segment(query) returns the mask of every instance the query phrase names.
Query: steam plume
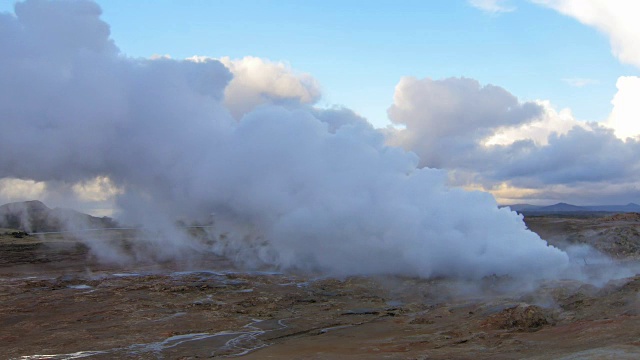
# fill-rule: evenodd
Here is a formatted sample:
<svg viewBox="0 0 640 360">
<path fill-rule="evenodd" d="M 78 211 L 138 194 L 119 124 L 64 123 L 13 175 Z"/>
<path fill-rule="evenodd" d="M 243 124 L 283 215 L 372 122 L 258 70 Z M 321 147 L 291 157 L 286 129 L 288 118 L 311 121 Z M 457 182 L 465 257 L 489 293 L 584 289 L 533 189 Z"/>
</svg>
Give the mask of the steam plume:
<svg viewBox="0 0 640 360">
<path fill-rule="evenodd" d="M 122 219 L 156 228 L 166 227 L 177 217 L 193 218 L 214 212 L 218 234 L 227 233 L 212 249 L 243 262 L 340 274 L 364 274 L 387 273 L 425 276 L 449 275 L 473 278 L 491 274 L 540 277 L 553 274 L 567 266 L 569 257 L 526 229 L 520 215 L 499 208 L 490 194 L 447 188 L 443 171 L 419 167 L 415 154 L 384 145 L 384 137 L 356 115 L 345 109 L 320 110 L 292 100 L 281 106 L 268 102 L 251 110 L 238 104 L 243 87 L 234 88 L 234 106 L 247 112 L 238 122 L 225 106 L 224 92 L 233 76 L 219 60 L 191 61 L 132 59 L 120 53 L 109 37 L 109 26 L 100 20 L 100 8 L 90 1 L 30 1 L 16 4 L 15 15 L 0 14 L 0 111 L 3 127 L 0 137 L 0 177 L 76 183 L 104 176 L 122 191 L 115 194 Z M 160 246 L 178 245 L 187 240 L 168 229 Z"/>
</svg>

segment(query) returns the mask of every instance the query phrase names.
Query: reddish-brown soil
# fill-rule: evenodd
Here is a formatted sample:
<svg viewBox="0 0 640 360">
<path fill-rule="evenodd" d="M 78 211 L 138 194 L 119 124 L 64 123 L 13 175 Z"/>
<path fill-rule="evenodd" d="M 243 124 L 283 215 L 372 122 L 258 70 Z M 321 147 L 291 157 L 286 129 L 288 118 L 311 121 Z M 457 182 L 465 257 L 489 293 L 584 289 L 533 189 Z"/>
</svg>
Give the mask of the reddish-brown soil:
<svg viewBox="0 0 640 360">
<path fill-rule="evenodd" d="M 547 281 L 534 287 L 512 279 L 488 278 L 475 282 L 394 277 L 326 279 L 290 274 L 240 271 L 223 259 L 207 256 L 191 258 L 189 263 L 137 264 L 133 265 L 107 266 L 96 261 L 82 244 L 59 236 L 18 238 L 4 234 L 0 239 L 0 359 L 190 359 L 224 357 L 255 359 L 617 359 L 640 359 L 640 276 L 636 275 L 613 281 L 599 287 L 572 280 Z M 615 233 L 628 219 L 584 223 L 579 219 L 541 219 L 528 223 L 530 227 L 553 237 L 555 241 L 595 241 L 594 232 Z M 629 230 L 620 245 L 629 252 L 618 255 L 632 259 L 639 254 L 631 252 L 638 242 Z M 602 249 L 612 249 L 618 245 L 600 244 Z"/>
</svg>

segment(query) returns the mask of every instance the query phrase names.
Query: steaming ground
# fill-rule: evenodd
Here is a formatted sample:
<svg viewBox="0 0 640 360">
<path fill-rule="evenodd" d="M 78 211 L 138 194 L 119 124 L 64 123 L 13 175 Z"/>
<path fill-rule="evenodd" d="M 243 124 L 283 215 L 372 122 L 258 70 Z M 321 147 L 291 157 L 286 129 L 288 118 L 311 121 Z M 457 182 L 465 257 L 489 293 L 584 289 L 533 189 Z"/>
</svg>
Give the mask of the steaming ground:
<svg viewBox="0 0 640 360">
<path fill-rule="evenodd" d="M 16 4 L 15 14 L 0 14 L 0 113 L 4 114 L 0 140 L 0 173 L 4 177 L 63 182 L 70 185 L 106 176 L 121 191 L 115 196 L 121 221 L 142 226 L 156 232 L 156 250 L 168 255 L 190 245 L 171 224 L 178 218 L 193 219 L 212 213 L 219 227 L 217 238 L 225 237 L 212 251 L 251 264 L 268 264 L 283 269 L 298 269 L 336 274 L 401 274 L 428 277 L 442 275 L 476 278 L 492 274 L 531 277 L 551 276 L 568 266 L 567 254 L 549 245 L 527 229 L 518 215 L 497 207 L 491 195 L 446 187 L 444 171 L 416 167 L 419 159 L 412 153 L 384 145 L 383 136 L 348 109 L 314 109 L 292 94 L 260 92 L 262 102 L 256 102 L 255 89 L 240 121 L 233 118 L 225 102 L 225 89 L 234 76 L 219 60 L 198 58 L 192 61 L 133 59 L 120 52 L 109 36 L 109 26 L 100 19 L 100 7 L 89 1 L 28 1 Z M 238 105 L 243 86 L 234 88 L 234 107 Z"/>
<path fill-rule="evenodd" d="M 526 217 L 526 224 L 567 254 L 569 263 L 563 270 L 528 276 L 494 273 L 482 276 L 464 276 L 450 272 L 426 276 L 420 273 L 400 272 L 384 269 L 377 263 L 368 268 L 360 266 L 342 272 L 339 265 L 325 268 L 293 265 L 283 266 L 276 261 L 269 261 L 274 252 L 269 244 L 251 236 L 246 228 L 247 234 L 240 239 L 234 223 L 227 224 L 215 219 L 208 225 L 187 225 L 183 223 L 167 223 L 165 228 L 121 227 L 108 218 L 98 218 L 66 209 L 50 209 L 40 201 L 31 201 L 0 205 L 0 234 L 21 230 L 27 232 L 16 232 L 16 239 L 36 237 L 26 242 L 35 244 L 37 239 L 49 236 L 62 236 L 67 243 L 82 242 L 89 250 L 89 255 L 103 265 L 130 267 L 139 264 L 157 264 L 160 268 L 176 263 L 189 268 L 202 268 L 202 259 L 209 257 L 213 260 L 231 261 L 232 267 L 237 270 L 281 272 L 303 274 L 307 276 L 323 278 L 328 276 L 342 278 L 354 275 L 393 275 L 448 279 L 449 287 L 441 292 L 447 296 L 461 297 L 485 295 L 486 282 L 492 279 L 500 279 L 500 286 L 492 286 L 492 292 L 517 294 L 534 290 L 550 279 L 572 279 L 600 287 L 612 280 L 628 278 L 640 273 L 639 247 L 640 214 L 631 213 L 600 217 L 580 217 L 564 219 L 542 216 Z M 398 259 L 382 259 L 388 264 L 393 264 Z M 368 273 L 361 269 L 372 269 Z"/>
<path fill-rule="evenodd" d="M 550 358 L 598 347 L 635 356 L 638 336 L 638 277 L 608 282 L 638 273 L 636 258 L 622 264 L 589 240 L 550 244 L 528 229 L 520 215 L 498 206 L 490 194 L 447 187 L 447 172 L 420 167 L 417 155 L 385 144 L 383 135 L 347 108 L 321 109 L 312 106 L 318 95 L 313 81 L 269 64 L 257 64 L 278 87 L 251 84 L 243 67 L 228 59 L 132 59 L 121 53 L 109 36 L 109 26 L 100 20 L 100 8 L 90 1 L 27 1 L 16 4 L 15 14 L 0 14 L 0 112 L 3 126 L 0 136 L 0 179 L 27 179 L 57 185 L 60 194 L 98 179 L 111 187 L 120 223 L 136 230 L 88 231 L 86 221 L 69 212 L 60 226 L 72 233 L 55 234 L 57 248 L 36 236 L 2 244 L 1 317 L 0 342 L 11 344 L 10 356 L 41 357 L 45 349 L 59 358 L 86 355 L 110 358 L 122 356 L 239 355 L 290 339 L 301 353 L 317 353 L 316 348 L 334 349 L 333 358 L 358 352 L 365 359 L 383 351 L 396 355 L 434 353 L 444 359 L 488 349 L 487 359 L 503 353 L 537 355 L 542 347 Z M 259 356 L 292 357 L 275 346 Z M 468 299 L 480 295 L 511 295 L 486 302 Z M 577 333 L 570 352 L 562 335 Z M 192 269 L 208 265 L 206 272 L 179 272 L 178 266 Z M 381 290 L 373 279 L 391 279 Z M 269 273 L 247 273 L 246 269 L 268 269 Z M 603 286 L 601 290 L 567 277 Z M 539 329 L 543 335 L 518 334 Z M 85 246 L 65 237 L 78 236 Z M 339 334 L 318 339 L 308 335 Z M 386 275 L 379 278 L 353 275 Z"/>
<path fill-rule="evenodd" d="M 249 271 L 199 248 L 164 260 L 135 257 L 153 255 L 156 242 L 150 241 L 154 234 L 138 229 L 92 230 L 94 241 L 120 250 L 119 259 L 130 258 L 130 264 L 105 264 L 69 233 L 27 234 L 0 229 L 0 324 L 0 336 L 5 356 L 17 359 L 68 358 L 199 358 L 208 357 L 277 358 L 368 359 L 373 358 L 494 359 L 498 358 L 539 359 L 566 359 L 638 359 L 640 275 L 624 277 L 594 286 L 574 279 L 542 280 L 535 285 L 510 276 L 489 276 L 479 280 L 440 277 L 428 279 L 402 276 L 330 277 L 268 271 Z M 566 249 L 568 244 L 584 250 L 592 240 L 609 261 L 638 262 L 640 236 L 627 236 L 640 228 L 639 221 L 609 221 L 605 218 L 543 218 L 525 218 L 529 226 L 550 235 L 553 242 Z M 583 269 L 598 273 L 607 268 L 593 262 L 596 257 L 571 250 L 571 261 L 582 256 Z M 191 237 L 206 246 L 205 228 L 188 228 Z M 624 236 L 624 242 L 611 234 Z"/>
</svg>

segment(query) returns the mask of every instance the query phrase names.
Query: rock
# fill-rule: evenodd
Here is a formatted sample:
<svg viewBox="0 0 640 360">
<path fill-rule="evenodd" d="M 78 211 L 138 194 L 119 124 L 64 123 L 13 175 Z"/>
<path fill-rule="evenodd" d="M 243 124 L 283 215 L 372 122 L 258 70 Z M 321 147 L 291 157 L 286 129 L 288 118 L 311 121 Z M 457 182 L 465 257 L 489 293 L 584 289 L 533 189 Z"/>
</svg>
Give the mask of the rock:
<svg viewBox="0 0 640 360">
<path fill-rule="evenodd" d="M 552 323 L 551 318 L 548 314 L 548 311 L 536 305 L 520 304 L 520 305 L 506 309 L 496 314 L 492 315 L 485 320 L 482 325 L 485 327 L 510 330 L 536 331 L 543 327 Z"/>
</svg>

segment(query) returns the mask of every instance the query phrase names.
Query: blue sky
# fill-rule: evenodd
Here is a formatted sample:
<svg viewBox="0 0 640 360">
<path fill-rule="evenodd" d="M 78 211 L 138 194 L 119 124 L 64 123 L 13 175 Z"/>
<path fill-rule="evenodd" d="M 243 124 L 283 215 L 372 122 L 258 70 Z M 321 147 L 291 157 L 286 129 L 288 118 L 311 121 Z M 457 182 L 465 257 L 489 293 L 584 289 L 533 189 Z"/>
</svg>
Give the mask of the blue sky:
<svg viewBox="0 0 640 360">
<path fill-rule="evenodd" d="M 611 100 L 616 91 L 615 83 L 619 75 L 638 75 L 637 69 L 620 63 L 611 53 L 608 39 L 599 32 L 555 11 L 523 1 L 512 2 L 515 11 L 495 14 L 483 11 L 462 0 L 448 1 L 262 1 L 190 0 L 186 1 L 148 0 L 99 0 L 105 21 L 111 26 L 112 37 L 123 52 L 133 57 L 148 57 L 154 54 L 167 54 L 177 59 L 197 55 L 238 58 L 252 56 L 287 62 L 298 71 L 310 73 L 321 83 L 323 95 L 322 105 L 340 104 L 352 108 L 378 126 L 387 124 L 386 110 L 391 104 L 395 86 L 402 76 L 438 79 L 450 77 L 468 77 L 503 87 L 522 100 L 549 99 L 556 108 L 571 108 L 576 119 L 594 121 L 604 120 L 611 110 Z M 590 79 L 594 82 L 581 87 L 571 86 L 565 79 Z M 10 11 L 13 1 L 3 0 L 1 10 Z"/>
<path fill-rule="evenodd" d="M 611 54 L 608 40 L 600 33 L 552 10 L 520 1 L 515 11 L 495 15 L 472 7 L 464 1 L 297 1 L 144 1 L 102 0 L 103 18 L 111 25 L 113 37 L 123 52 L 133 56 L 149 56 L 153 54 L 168 54 L 178 59 L 195 55 L 240 57 L 253 56 L 288 62 L 294 69 L 312 74 L 322 84 L 325 104 L 340 104 L 352 108 L 378 126 L 386 122 L 386 108 L 391 105 L 394 87 L 402 76 L 427 77 L 435 79 L 450 77 L 471 77 L 485 84 L 493 84 L 503 87 L 523 100 L 547 99 L 560 108 L 569 107 L 578 119 L 594 121 L 604 120 L 611 110 L 611 101 L 618 75 L 637 75 L 637 70 L 619 63 Z M 573 87 L 562 80 L 574 78 L 594 79 L 596 83 L 582 87 Z"/>
<path fill-rule="evenodd" d="M 113 36 L 123 52 L 133 56 L 149 56 L 153 54 L 168 54 L 177 59 L 197 55 L 238 58 L 249 55 L 287 62 L 295 69 L 313 74 L 322 85 L 325 104 L 342 104 L 355 110 L 379 126 L 386 122 L 386 109 L 391 104 L 394 87 L 402 76 L 439 78 L 464 76 L 504 87 L 523 100 L 547 99 L 559 107 L 570 107 L 577 118 L 592 121 L 604 120 L 611 109 L 610 102 L 618 75 L 638 72 L 621 64 L 611 55 L 607 38 L 595 30 L 548 9 L 522 2 L 514 13 L 490 14 L 470 6 L 466 1 L 377 1 L 365 3 L 354 1 L 131 1 L 101 1 L 105 20 L 110 24 Z M 570 86 L 562 79 L 585 78 L 596 80 L 596 84 L 579 88 Z"/>
</svg>

